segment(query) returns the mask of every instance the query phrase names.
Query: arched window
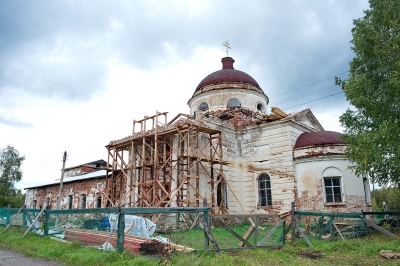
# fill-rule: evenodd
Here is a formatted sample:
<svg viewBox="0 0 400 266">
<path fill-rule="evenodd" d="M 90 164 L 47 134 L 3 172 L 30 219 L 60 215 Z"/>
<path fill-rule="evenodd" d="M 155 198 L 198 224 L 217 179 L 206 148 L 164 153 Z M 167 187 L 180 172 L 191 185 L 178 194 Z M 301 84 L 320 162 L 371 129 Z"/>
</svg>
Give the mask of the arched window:
<svg viewBox="0 0 400 266">
<path fill-rule="evenodd" d="M 258 103 L 257 106 L 257 110 L 261 112 L 263 112 L 263 109 L 264 107 L 262 103 Z"/>
<path fill-rule="evenodd" d="M 343 203 L 342 187 L 342 183 L 341 180 L 343 175 L 341 171 L 335 167 L 329 167 L 324 170 L 322 174 L 324 187 L 325 197 L 325 202 L 330 204 L 339 203 Z"/>
<path fill-rule="evenodd" d="M 221 206 L 223 202 L 223 205 L 227 208 L 228 208 L 228 204 L 227 183 L 226 185 L 225 181 L 222 180 L 218 183 L 217 190 L 217 205 L 220 206 Z"/>
<path fill-rule="evenodd" d="M 209 107 L 207 103 L 205 102 L 203 102 L 199 105 L 198 110 L 205 111 L 209 109 Z"/>
<path fill-rule="evenodd" d="M 227 104 L 227 107 L 231 107 L 229 108 L 235 107 L 240 108 L 241 106 L 241 104 L 238 99 L 232 98 L 234 99 L 230 99 Z"/>
<path fill-rule="evenodd" d="M 272 206 L 272 205 L 271 184 L 269 175 L 264 173 L 260 175 L 258 180 L 259 190 L 259 206 Z"/>
</svg>

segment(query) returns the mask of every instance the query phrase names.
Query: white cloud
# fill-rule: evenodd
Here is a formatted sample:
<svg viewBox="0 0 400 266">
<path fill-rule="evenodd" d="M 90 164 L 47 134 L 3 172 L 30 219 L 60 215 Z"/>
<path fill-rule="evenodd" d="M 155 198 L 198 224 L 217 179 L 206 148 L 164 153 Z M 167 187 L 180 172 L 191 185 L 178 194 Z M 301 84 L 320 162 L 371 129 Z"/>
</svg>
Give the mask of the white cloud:
<svg viewBox="0 0 400 266">
<path fill-rule="evenodd" d="M 332 83 L 334 79 L 312 85 L 309 84 L 346 71 L 352 55 L 350 47 L 352 20 L 362 16 L 362 10 L 368 8 L 368 1 L 250 1 L 176 1 L 170 2 L 150 1 L 79 1 L 47 2 L 39 0 L 34 2 L 0 2 L 0 147 L 10 144 L 26 155 L 23 182 L 16 184 L 19 188 L 59 178 L 62 154 L 66 149 L 69 154 L 67 167 L 107 157 L 105 146 L 109 141 L 127 136 L 132 131 L 132 120 L 161 111 L 169 111 L 170 119 L 179 112 L 188 113 L 187 102 L 202 79 L 212 72 L 221 69 L 221 57 L 225 56 L 223 42 L 229 39 L 232 49 L 229 54 L 236 59 L 235 68 L 246 72 L 255 78 L 272 102 L 285 109 L 331 94 L 341 89 L 318 90 Z M 342 94 L 293 108 L 292 112 L 310 107 L 326 130 L 341 131 L 338 118 L 348 106 Z M 305 97 L 300 96 L 313 91 L 317 92 Z M 290 97 L 299 97 L 285 103 Z M 286 92 L 290 93 L 277 97 L 273 97 Z"/>
</svg>

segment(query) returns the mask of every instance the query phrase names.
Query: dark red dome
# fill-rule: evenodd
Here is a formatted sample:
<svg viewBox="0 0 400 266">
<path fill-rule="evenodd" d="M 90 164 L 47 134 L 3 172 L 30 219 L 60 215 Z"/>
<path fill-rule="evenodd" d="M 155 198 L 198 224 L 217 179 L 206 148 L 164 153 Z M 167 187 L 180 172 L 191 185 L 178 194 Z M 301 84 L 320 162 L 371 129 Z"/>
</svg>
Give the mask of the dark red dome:
<svg viewBox="0 0 400 266">
<path fill-rule="evenodd" d="M 342 134 L 341 133 L 330 131 L 321 131 L 317 132 L 312 132 L 302 133 L 298 138 L 295 145 L 295 148 L 298 148 L 312 146 L 326 145 L 333 144 L 345 144 L 345 142 L 338 137 Z"/>
<path fill-rule="evenodd" d="M 210 74 L 202 80 L 196 88 L 195 92 L 203 87 L 208 85 L 221 83 L 228 82 L 236 82 L 247 83 L 252 85 L 260 89 L 261 89 L 257 82 L 251 76 L 244 72 L 234 69 L 233 64 L 236 61 L 230 57 L 226 57 L 221 60 L 223 64 L 222 70 L 217 71 Z"/>
</svg>

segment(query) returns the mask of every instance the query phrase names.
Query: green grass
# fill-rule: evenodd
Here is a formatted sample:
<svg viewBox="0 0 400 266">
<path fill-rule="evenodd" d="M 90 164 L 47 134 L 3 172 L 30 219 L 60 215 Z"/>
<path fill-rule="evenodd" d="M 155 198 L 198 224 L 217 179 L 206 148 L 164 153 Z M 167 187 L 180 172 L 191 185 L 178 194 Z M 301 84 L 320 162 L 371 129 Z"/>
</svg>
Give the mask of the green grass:
<svg viewBox="0 0 400 266">
<path fill-rule="evenodd" d="M 189 231 L 171 234 L 166 235 L 172 242 L 177 244 L 187 246 L 196 249 L 200 250 L 204 250 L 204 231 L 201 229 L 194 229 Z M 219 244 L 220 248 L 234 248 L 238 247 L 239 240 L 233 235 L 224 228 L 222 227 L 216 227 L 211 229 L 211 231 L 215 239 Z M 279 227 L 264 245 L 271 244 L 281 244 L 280 240 L 282 233 L 282 227 Z M 241 236 L 243 236 L 249 229 L 250 225 L 245 224 L 240 226 L 231 226 L 229 227 Z M 263 226 L 258 233 L 257 242 L 261 241 L 264 236 L 274 227 L 272 226 Z M 248 241 L 250 244 L 254 244 L 254 237 L 252 234 Z"/>
<path fill-rule="evenodd" d="M 359 239 L 327 241 L 309 238 L 315 248 L 311 249 L 303 240 L 298 239 L 294 248 L 288 243 L 281 250 L 272 250 L 256 249 L 218 255 L 213 252 L 200 252 L 188 254 L 175 254 L 170 261 L 172 265 L 192 266 L 199 265 L 221 266 L 240 265 L 280 265 L 289 264 L 290 266 L 301 265 L 400 265 L 400 260 L 388 260 L 381 257 L 378 252 L 383 249 L 400 252 L 400 240 L 388 237 L 378 232 Z M 15 250 L 29 256 L 49 259 L 67 265 L 159 265 L 159 259 L 135 256 L 127 253 L 108 252 L 104 253 L 94 248 L 85 247 L 77 243 L 64 243 L 53 240 L 48 237 L 40 237 L 33 233 L 28 234 L 23 240 L 22 236 L 25 231 L 14 227 L 3 233 L 4 229 L 0 227 L 0 248 Z M 186 235 L 181 236 L 189 238 L 194 242 L 196 238 L 202 247 L 205 238 L 197 238 L 203 232 L 197 229 L 192 236 Z M 299 256 L 298 253 L 315 254 L 322 257 L 314 259 Z M 234 240 L 236 245 L 238 241 Z"/>
</svg>

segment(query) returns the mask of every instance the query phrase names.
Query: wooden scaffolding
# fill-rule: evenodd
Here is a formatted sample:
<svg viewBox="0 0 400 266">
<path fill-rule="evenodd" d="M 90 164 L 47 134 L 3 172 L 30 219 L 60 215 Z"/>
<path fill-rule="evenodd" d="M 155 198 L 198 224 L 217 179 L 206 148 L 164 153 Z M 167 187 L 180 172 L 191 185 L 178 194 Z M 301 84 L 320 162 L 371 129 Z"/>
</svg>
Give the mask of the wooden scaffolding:
<svg viewBox="0 0 400 266">
<path fill-rule="evenodd" d="M 111 142 L 106 147 L 108 151 L 107 179 L 105 192 L 109 206 L 144 207 L 199 207 L 203 205 L 203 197 L 207 198 L 208 206 L 213 208 L 213 213 L 226 213 L 226 196 L 227 182 L 223 174 L 223 168 L 224 164 L 220 131 L 207 127 L 186 115 L 180 114 L 167 123 L 167 112 L 156 112 L 156 115 L 133 121 L 133 130 L 132 135 L 123 139 Z M 136 125 L 140 125 L 140 131 L 135 132 Z M 151 123 L 151 129 L 145 128 Z"/>
</svg>

